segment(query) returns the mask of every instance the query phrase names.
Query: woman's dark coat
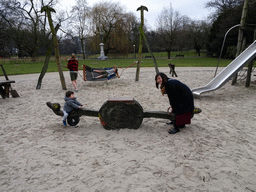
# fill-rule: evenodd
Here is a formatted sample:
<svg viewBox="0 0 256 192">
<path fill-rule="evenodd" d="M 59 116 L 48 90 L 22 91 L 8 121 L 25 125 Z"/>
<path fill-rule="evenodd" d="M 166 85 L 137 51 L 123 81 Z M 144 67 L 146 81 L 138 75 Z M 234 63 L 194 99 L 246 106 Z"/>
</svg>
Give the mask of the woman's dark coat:
<svg viewBox="0 0 256 192">
<path fill-rule="evenodd" d="M 172 112 L 178 115 L 190 112 L 193 112 L 194 108 L 194 100 L 193 95 L 191 91 L 186 85 L 175 79 L 168 79 L 168 80 L 165 86 L 165 89 L 169 99 L 170 105 L 171 105 L 173 110 Z"/>
</svg>

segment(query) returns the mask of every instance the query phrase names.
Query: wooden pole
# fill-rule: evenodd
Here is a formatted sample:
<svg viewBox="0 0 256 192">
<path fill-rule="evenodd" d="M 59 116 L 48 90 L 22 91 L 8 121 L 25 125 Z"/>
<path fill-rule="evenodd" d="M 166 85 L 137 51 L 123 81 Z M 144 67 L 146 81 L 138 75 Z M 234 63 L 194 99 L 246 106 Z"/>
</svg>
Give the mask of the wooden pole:
<svg viewBox="0 0 256 192">
<path fill-rule="evenodd" d="M 148 50 L 153 60 L 155 67 L 156 74 L 159 73 L 159 72 L 156 60 L 153 54 L 153 53 L 150 48 L 149 44 L 143 31 L 144 30 L 139 29 L 141 30 L 141 33 L 143 37 Z"/>
<path fill-rule="evenodd" d="M 252 60 L 249 64 L 248 66 L 247 75 L 245 87 L 249 87 L 250 86 L 251 78 L 252 69 L 253 67 L 254 61 Z M 256 39 L 256 27 L 254 30 L 254 42 Z"/>
<path fill-rule="evenodd" d="M 240 21 L 241 25 L 239 29 L 238 40 L 237 46 L 237 50 L 236 57 L 243 51 L 242 48 L 243 36 L 243 32 L 245 28 L 245 22 L 247 14 L 248 4 L 248 0 L 244 0 L 244 4 L 242 13 L 241 22 Z M 233 76 L 232 85 L 234 85 L 236 83 L 237 79 L 237 74 L 235 74 L 234 78 Z"/>
<path fill-rule="evenodd" d="M 83 65 L 83 80 L 86 81 L 86 65 Z"/>
<path fill-rule="evenodd" d="M 140 9 L 141 13 L 141 24 L 139 28 L 140 28 L 140 35 L 138 55 L 138 61 L 137 65 L 136 76 L 135 81 L 139 81 L 140 68 L 142 56 L 143 39 L 143 36 L 141 32 L 142 30 L 143 32 L 144 20 L 144 10 L 148 11 L 147 7 L 143 6 L 140 7 L 136 10 L 139 11 Z"/>
<path fill-rule="evenodd" d="M 38 81 L 36 88 L 36 89 L 40 89 L 41 88 L 41 84 L 44 76 L 47 71 L 50 58 L 52 51 L 52 46 L 53 48 L 52 42 L 52 40 L 48 47 L 45 60 L 44 62 L 44 66 L 43 67 L 40 75 Z M 56 28 L 55 26 L 55 31 L 57 32 L 60 26 L 60 24 L 57 24 Z"/>
<path fill-rule="evenodd" d="M 53 41 L 55 50 L 55 54 L 56 62 L 58 69 L 61 82 L 62 86 L 63 91 L 64 90 L 67 90 L 65 82 L 65 77 L 64 79 L 63 71 L 61 67 L 60 57 L 59 55 L 59 51 L 58 42 L 55 29 L 53 25 L 53 22 L 51 16 L 51 12 L 55 12 L 56 11 L 52 8 L 48 6 L 45 6 L 41 8 L 41 12 L 45 12 L 44 11 L 47 13 L 48 20 L 52 34 Z"/>
</svg>

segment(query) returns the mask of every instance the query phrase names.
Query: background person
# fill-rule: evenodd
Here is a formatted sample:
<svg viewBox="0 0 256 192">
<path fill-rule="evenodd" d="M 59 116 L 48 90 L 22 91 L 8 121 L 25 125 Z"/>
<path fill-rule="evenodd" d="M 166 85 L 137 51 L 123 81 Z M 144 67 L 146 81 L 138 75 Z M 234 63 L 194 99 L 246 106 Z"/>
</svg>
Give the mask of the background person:
<svg viewBox="0 0 256 192">
<path fill-rule="evenodd" d="M 77 83 L 78 67 L 79 63 L 77 59 L 76 58 L 74 53 L 72 53 L 70 59 L 68 61 L 67 67 L 70 71 L 70 75 L 71 81 L 74 87 L 76 92 L 78 91 Z"/>
<path fill-rule="evenodd" d="M 116 66 L 113 67 L 115 68 L 104 68 L 103 70 L 99 70 L 95 69 L 92 71 L 94 72 L 102 74 L 96 77 L 95 78 L 95 79 L 102 78 L 107 78 L 107 80 L 108 80 L 113 77 L 116 76 L 119 78 L 120 78 L 119 73 L 118 75 L 118 70 Z"/>
</svg>

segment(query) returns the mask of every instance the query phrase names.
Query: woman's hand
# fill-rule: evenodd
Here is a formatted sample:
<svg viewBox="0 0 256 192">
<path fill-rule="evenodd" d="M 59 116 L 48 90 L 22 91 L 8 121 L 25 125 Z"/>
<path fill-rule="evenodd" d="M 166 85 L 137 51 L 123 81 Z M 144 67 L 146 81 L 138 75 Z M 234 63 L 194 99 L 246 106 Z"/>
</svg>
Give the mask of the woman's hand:
<svg viewBox="0 0 256 192">
<path fill-rule="evenodd" d="M 169 108 L 168 106 L 167 112 L 169 112 L 169 111 L 172 107 L 171 105 Z"/>
<path fill-rule="evenodd" d="M 161 90 L 162 95 L 166 94 L 166 92 L 165 87 L 162 87 Z"/>
</svg>

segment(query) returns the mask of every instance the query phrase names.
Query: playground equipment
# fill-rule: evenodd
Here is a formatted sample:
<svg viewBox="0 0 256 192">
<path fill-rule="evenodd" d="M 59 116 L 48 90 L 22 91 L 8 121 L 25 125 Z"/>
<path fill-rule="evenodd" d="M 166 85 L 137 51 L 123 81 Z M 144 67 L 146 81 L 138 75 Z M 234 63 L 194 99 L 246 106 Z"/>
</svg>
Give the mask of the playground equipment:
<svg viewBox="0 0 256 192">
<path fill-rule="evenodd" d="M 0 83 L 0 94 L 4 100 L 6 97 L 9 98 L 9 93 L 11 93 L 12 97 L 19 97 L 19 95 L 16 90 L 12 89 L 11 84 L 11 83 L 15 83 L 15 81 L 11 80 L 10 81 L 3 67 L 3 65 L 0 65 L 1 68 L 6 80 L 1 80 Z"/>
<path fill-rule="evenodd" d="M 86 65 L 82 65 L 83 69 L 83 77 L 79 74 L 85 82 L 86 81 L 103 81 L 108 79 L 104 77 L 96 79 L 93 77 L 96 77 L 102 74 L 92 71 L 95 70 L 99 70 L 101 71 L 107 69 L 111 69 L 109 68 L 92 68 Z M 138 63 L 139 62 L 136 62 L 124 68 L 122 68 L 122 71 L 120 75 L 118 74 L 120 73 L 116 72 L 116 75 L 111 77 L 110 79 L 113 79 L 118 77 L 119 78 L 121 77 L 125 69 L 126 69 L 133 66 L 134 65 Z M 116 69 L 120 69 L 121 67 L 114 66 L 113 68 Z"/>
<path fill-rule="evenodd" d="M 99 117 L 101 123 L 106 130 L 119 129 L 124 128 L 135 129 L 139 128 L 144 118 L 160 118 L 164 119 L 175 120 L 175 116 L 173 113 L 167 112 L 151 111 L 153 112 L 143 112 L 143 108 L 137 101 L 132 98 L 111 98 L 105 102 L 102 106 L 99 111 L 95 110 L 91 110 L 83 108 L 77 109 L 71 112 L 68 117 L 67 121 L 70 126 L 74 126 L 78 124 L 82 115 L 94 117 Z M 56 103 L 46 102 L 47 106 L 53 110 L 56 115 L 63 116 L 63 112 L 60 108 L 60 104 Z M 192 119 L 195 114 L 201 113 L 201 109 L 197 108 L 196 107 L 191 117 Z"/>
<path fill-rule="evenodd" d="M 192 89 L 192 92 L 195 98 L 200 98 L 200 95 L 203 93 L 210 92 L 218 89 L 225 85 L 231 78 L 247 64 L 255 58 L 256 54 L 256 42 L 255 40 L 252 44 L 237 57 L 225 68 L 213 79 L 205 86 Z"/>
<path fill-rule="evenodd" d="M 102 73 L 96 72 L 94 71 L 104 71 L 113 69 L 113 70 L 115 69 L 116 71 L 117 67 L 115 66 L 111 68 L 92 68 L 88 66 L 84 65 L 82 65 L 83 69 L 83 80 L 86 81 L 102 81 L 107 80 L 107 77 L 95 78 L 97 77 L 101 75 L 102 75 Z M 114 76 L 113 74 L 110 79 L 113 79 L 117 77 L 120 78 L 119 74 L 118 73 L 117 71 Z"/>
</svg>

